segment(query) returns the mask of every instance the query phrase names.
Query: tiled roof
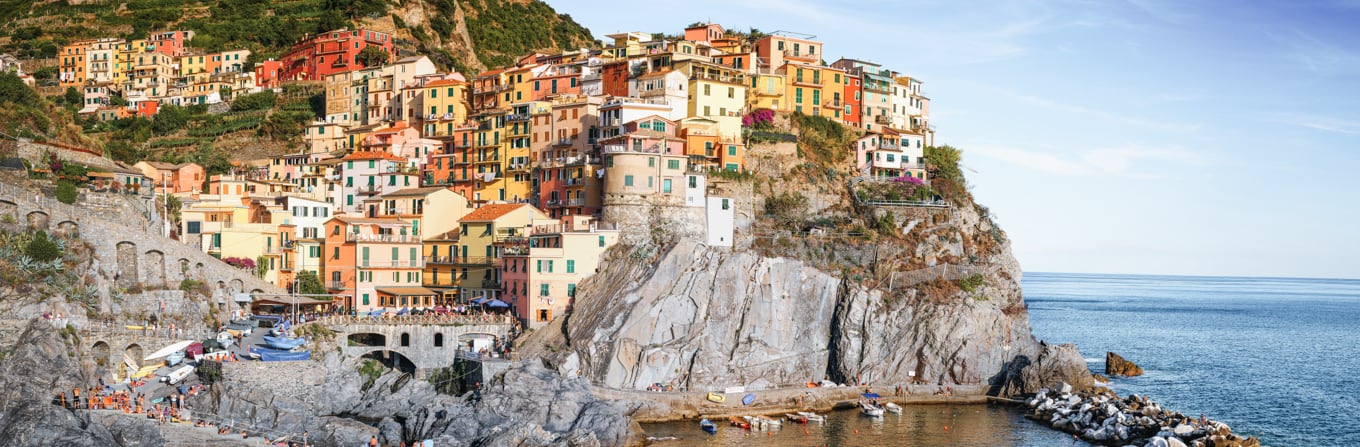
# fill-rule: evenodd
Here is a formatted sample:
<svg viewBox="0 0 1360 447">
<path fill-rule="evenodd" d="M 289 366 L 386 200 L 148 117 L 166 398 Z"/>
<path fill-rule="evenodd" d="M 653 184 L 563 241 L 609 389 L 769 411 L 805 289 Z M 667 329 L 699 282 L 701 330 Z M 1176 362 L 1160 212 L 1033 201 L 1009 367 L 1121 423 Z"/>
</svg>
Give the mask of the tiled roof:
<svg viewBox="0 0 1360 447">
<path fill-rule="evenodd" d="M 405 159 L 398 157 L 387 152 L 369 151 L 356 151 L 344 157 L 343 160 L 382 160 L 405 161 Z"/>
<path fill-rule="evenodd" d="M 485 205 L 468 214 L 458 221 L 462 222 L 482 222 L 493 221 L 514 211 L 529 207 L 530 205 L 522 203 L 514 204 L 493 204 Z"/>
</svg>

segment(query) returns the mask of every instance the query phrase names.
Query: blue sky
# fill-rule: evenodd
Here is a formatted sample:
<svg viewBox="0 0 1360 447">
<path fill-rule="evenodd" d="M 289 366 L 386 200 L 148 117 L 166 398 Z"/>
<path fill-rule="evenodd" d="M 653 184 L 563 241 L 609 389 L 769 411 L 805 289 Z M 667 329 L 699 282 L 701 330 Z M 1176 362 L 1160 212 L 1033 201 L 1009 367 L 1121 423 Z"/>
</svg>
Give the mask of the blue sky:
<svg viewBox="0 0 1360 447">
<path fill-rule="evenodd" d="M 1027 271 L 1360 278 L 1360 115 L 1360 0 L 1256 2 L 1131 1 L 1001 1 L 997 2 L 748 0 L 743 2 L 700 0 L 656 6 L 616 0 L 553 1 L 549 4 L 588 27 L 597 36 L 622 31 L 679 33 L 691 21 L 710 20 L 734 29 L 786 30 L 813 34 L 826 43 L 826 56 L 872 60 L 923 80 L 939 142 L 962 148 L 977 201 L 990 207 L 1012 239 L 1015 254 Z"/>
</svg>

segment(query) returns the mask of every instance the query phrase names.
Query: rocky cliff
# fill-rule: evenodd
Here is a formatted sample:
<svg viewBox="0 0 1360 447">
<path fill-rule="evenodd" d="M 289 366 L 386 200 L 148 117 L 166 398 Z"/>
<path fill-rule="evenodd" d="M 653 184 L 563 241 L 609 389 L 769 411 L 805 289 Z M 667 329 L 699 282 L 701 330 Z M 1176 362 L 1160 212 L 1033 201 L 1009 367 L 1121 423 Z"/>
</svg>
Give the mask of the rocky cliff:
<svg viewBox="0 0 1360 447">
<path fill-rule="evenodd" d="M 803 157 L 775 157 L 762 161 L 759 147 L 753 147 L 755 178 L 716 182 L 709 194 L 735 198 L 738 231 L 735 248 L 709 247 L 685 237 L 665 237 L 667 225 L 646 228 L 650 241 L 618 247 L 609 253 L 598 274 L 581 284 L 571 314 L 529 336 L 523 347 L 526 356 L 539 356 L 563 374 L 585 377 L 597 386 L 639 390 L 658 382 L 695 390 L 743 386 L 751 390 L 801 385 L 826 378 L 841 383 L 903 384 L 908 383 L 991 385 L 993 394 L 1029 392 L 1064 380 L 1082 387 L 1091 383 L 1084 361 L 1074 349 L 1048 349 L 1032 337 L 1019 283 L 1021 272 L 1003 233 L 967 193 L 955 193 L 951 207 L 865 206 L 851 198 L 855 187 L 833 151 L 820 161 L 814 159 L 815 148 L 798 148 Z M 1022 368 L 1032 364 L 1055 365 L 1049 368 Z"/>
</svg>

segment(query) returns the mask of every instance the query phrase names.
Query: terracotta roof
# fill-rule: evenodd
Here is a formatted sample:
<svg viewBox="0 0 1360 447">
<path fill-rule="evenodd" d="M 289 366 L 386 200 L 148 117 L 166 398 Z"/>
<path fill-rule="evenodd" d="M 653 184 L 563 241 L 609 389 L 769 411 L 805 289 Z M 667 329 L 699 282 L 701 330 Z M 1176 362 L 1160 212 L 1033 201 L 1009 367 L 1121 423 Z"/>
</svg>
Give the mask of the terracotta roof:
<svg viewBox="0 0 1360 447">
<path fill-rule="evenodd" d="M 663 76 L 675 70 L 668 68 L 663 70 L 654 72 L 647 73 L 642 75 L 638 76 L 639 79 Z"/>
<path fill-rule="evenodd" d="M 459 220 L 461 222 L 482 222 L 493 221 L 502 217 L 514 211 L 530 207 L 530 205 L 522 203 L 514 204 L 488 204 L 476 209 Z"/>
<path fill-rule="evenodd" d="M 398 218 L 372 218 L 353 216 L 334 216 L 333 219 L 339 220 L 347 223 L 356 224 L 406 224 L 409 223 Z"/>
<path fill-rule="evenodd" d="M 404 158 L 398 157 L 387 152 L 369 151 L 356 151 L 344 157 L 343 160 L 381 160 L 406 161 Z"/>
<path fill-rule="evenodd" d="M 451 86 L 464 85 L 466 82 L 453 79 L 444 79 L 431 82 L 424 85 L 424 87 L 432 87 Z"/>
</svg>

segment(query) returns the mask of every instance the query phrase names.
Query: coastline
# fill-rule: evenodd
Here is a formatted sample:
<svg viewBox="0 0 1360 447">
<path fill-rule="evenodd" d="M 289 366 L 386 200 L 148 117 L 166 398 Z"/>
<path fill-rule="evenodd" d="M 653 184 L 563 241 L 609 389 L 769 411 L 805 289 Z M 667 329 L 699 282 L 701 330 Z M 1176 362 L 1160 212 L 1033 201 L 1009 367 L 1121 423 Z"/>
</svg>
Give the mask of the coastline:
<svg viewBox="0 0 1360 447">
<path fill-rule="evenodd" d="M 729 394 L 725 402 L 717 403 L 707 400 L 707 392 L 657 392 L 622 390 L 591 386 L 591 394 L 598 399 L 620 403 L 629 408 L 628 415 L 636 423 L 658 423 L 749 415 L 781 415 L 801 411 L 822 412 L 853 408 L 855 403 L 866 389 L 872 389 L 882 396 L 882 400 L 903 405 L 987 404 L 990 400 L 986 393 L 988 385 L 950 385 L 954 395 L 947 396 L 935 395 L 935 391 L 946 387 L 937 385 L 904 385 L 905 396 L 892 396 L 894 386 L 885 387 L 873 385 L 807 388 L 784 388 Z M 741 405 L 741 397 L 748 393 L 757 397 L 752 405 Z"/>
</svg>

